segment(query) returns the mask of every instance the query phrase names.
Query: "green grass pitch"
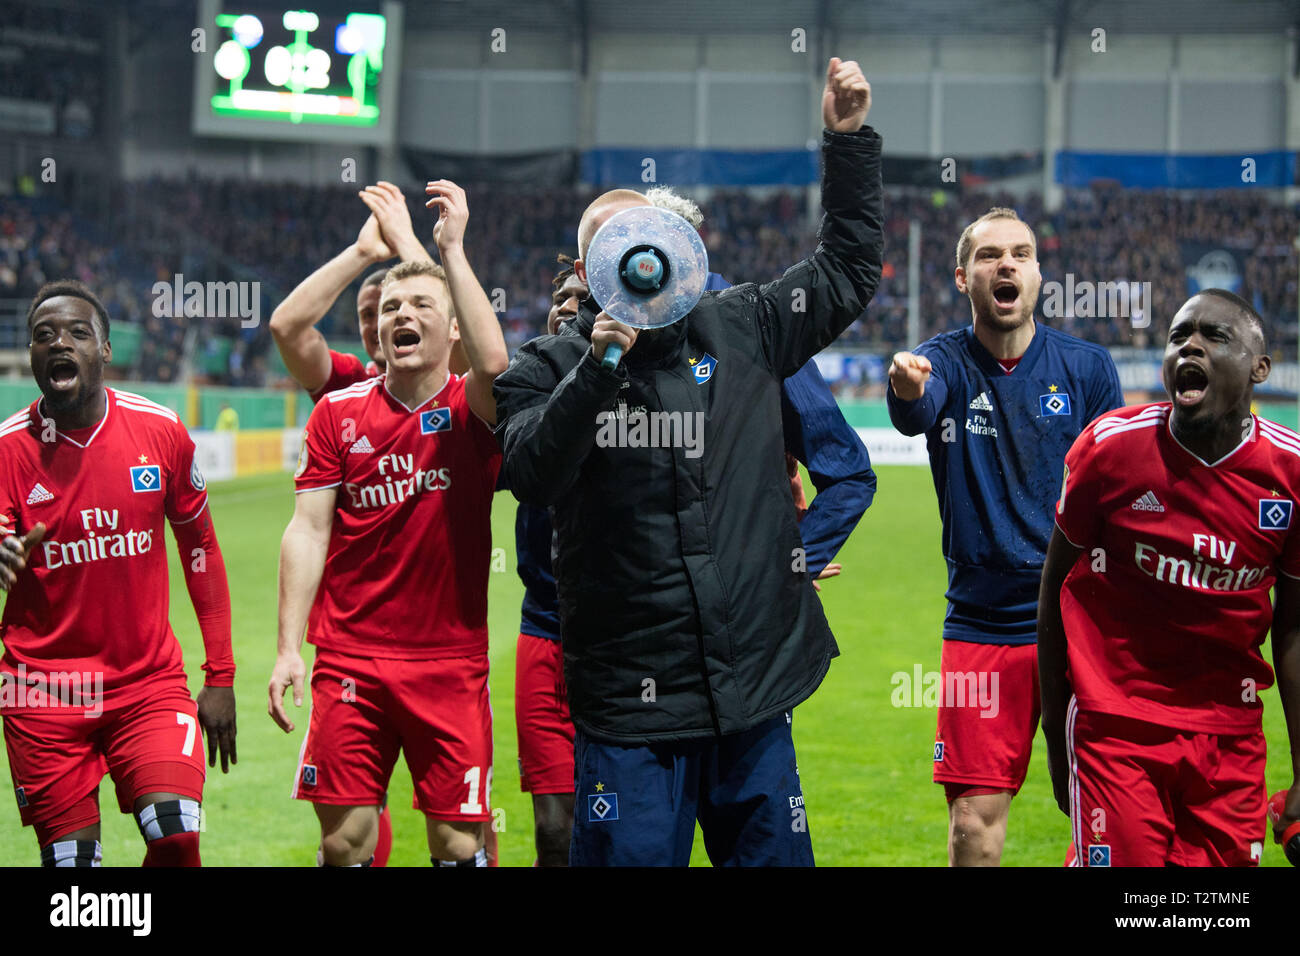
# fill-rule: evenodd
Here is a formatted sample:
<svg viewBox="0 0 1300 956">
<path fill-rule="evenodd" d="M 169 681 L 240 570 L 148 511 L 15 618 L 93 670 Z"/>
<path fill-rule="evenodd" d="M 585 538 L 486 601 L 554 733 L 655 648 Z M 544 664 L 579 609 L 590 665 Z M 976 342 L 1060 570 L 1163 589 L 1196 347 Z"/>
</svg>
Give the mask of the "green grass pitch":
<svg viewBox="0 0 1300 956">
<path fill-rule="evenodd" d="M 934 710 L 891 706 L 891 674 L 938 667 L 946 574 L 940 551 L 938 514 L 928 470 L 914 467 L 880 467 L 877 500 L 840 554 L 844 575 L 823 584 L 822 599 L 842 651 L 821 688 L 795 712 L 794 731 L 815 854 L 820 865 L 945 865 L 946 810 L 941 788 L 931 780 Z M 304 705 L 294 734 L 284 735 L 266 715 L 266 684 L 275 653 L 277 546 L 292 509 L 291 478 L 278 475 L 210 485 L 210 500 L 230 579 L 237 678 L 239 765 L 227 776 L 210 769 L 205 794 L 206 826 L 202 848 L 205 865 L 313 866 L 319 832 L 310 806 L 288 796 L 308 712 Z M 504 811 L 499 839 L 502 866 L 528 866 L 534 861 L 531 800 L 519 791 L 513 700 L 514 654 L 522 589 L 515 572 L 513 545 L 514 499 L 498 493 L 493 514 L 494 545 L 506 549 L 506 572 L 491 574 L 489 609 L 495 746 L 493 804 Z M 1040 733 L 1025 787 L 1013 803 L 1003 865 L 1060 866 L 1069 840 L 1069 824 L 1052 803 Z M 395 830 L 392 865 L 428 866 L 422 817 L 412 808 L 410 776 L 400 760 L 389 791 Z M 132 819 L 117 813 L 110 780 L 100 788 L 105 865 L 138 866 L 144 848 Z M 170 540 L 172 624 L 182 643 L 193 690 L 201 684 L 202 644 Z M 34 865 L 38 859 L 34 833 L 20 827 L 15 804 L 0 807 L 0 865 Z M 1264 723 L 1270 745 L 1268 781 L 1270 792 L 1287 784 L 1287 741 L 1279 700 L 1268 691 Z M 1286 865 L 1280 849 L 1268 841 L 1264 865 Z M 708 864 L 698 832 L 693 864 Z M 9 781 L 7 762 L 0 753 L 0 777 Z"/>
</svg>

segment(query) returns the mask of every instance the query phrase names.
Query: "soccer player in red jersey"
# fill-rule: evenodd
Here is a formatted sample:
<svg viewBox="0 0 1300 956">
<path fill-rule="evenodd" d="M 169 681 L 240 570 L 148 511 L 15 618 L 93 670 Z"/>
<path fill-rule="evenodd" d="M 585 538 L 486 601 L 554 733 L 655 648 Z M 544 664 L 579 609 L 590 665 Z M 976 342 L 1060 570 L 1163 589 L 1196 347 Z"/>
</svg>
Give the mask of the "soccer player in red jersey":
<svg viewBox="0 0 1300 956">
<path fill-rule="evenodd" d="M 299 494 L 281 551 L 279 652 L 269 687 L 268 711 L 284 730 L 293 730 L 281 698 L 290 686 L 300 706 L 305 672 L 299 649 L 305 631 L 318 650 L 312 677 L 313 710 L 293 795 L 314 802 L 321 824 L 325 863 L 334 866 L 366 865 L 376 840 L 378 805 L 401 749 L 415 781 L 415 804 L 426 816 L 431 861 L 439 865 L 485 865 L 483 826 L 489 819 L 492 748 L 487 682 L 486 590 L 490 553 L 490 508 L 501 457 L 491 430 L 496 417 L 491 382 L 508 364 L 504 340 L 490 304 L 471 270 L 462 245 L 467 212 L 463 190 L 444 179 L 427 187 L 441 213 L 435 235 L 444 267 L 427 262 L 405 262 L 391 270 L 382 284 L 378 333 L 387 369 L 385 376 L 328 394 L 312 413 L 296 479 Z M 459 322 L 471 370 L 463 378 L 449 373 L 453 309 Z"/>
<path fill-rule="evenodd" d="M 1171 402 L 1124 408 L 1093 421 L 1069 451 L 1054 530 L 1042 576 L 1038 628 L 1042 718 L 1056 803 L 1070 815 L 1078 866 L 1246 866 L 1259 864 L 1265 832 L 1265 743 L 1259 694 L 1274 678 L 1259 649 L 1272 627 L 1274 661 L 1291 744 L 1293 779 L 1277 833 L 1300 818 L 1300 599 L 1300 435 L 1250 413 L 1253 388 L 1267 378 L 1271 365 L 1260 320 L 1246 300 L 1214 288 L 1189 298 L 1172 320 L 1162 375 Z"/>
<path fill-rule="evenodd" d="M 194 461 L 194 443 L 174 412 L 137 395 L 103 386 L 103 367 L 111 358 L 108 316 L 100 300 L 79 281 L 57 281 L 41 288 L 27 315 L 30 362 L 42 398 L 0 424 L 0 582 L 9 594 L 0 625 L 4 654 L 0 676 L 0 714 L 22 822 L 36 831 L 43 866 L 98 866 L 101 860 L 98 788 L 106 772 L 113 778 L 120 811 L 134 814 L 146 845 L 145 866 L 199 866 L 200 811 L 204 779 L 202 728 L 208 735 L 209 763 L 220 753 L 223 772 L 237 759 L 230 602 L 224 566 L 209 511 L 204 480 Z M 181 651 L 168 623 L 169 585 L 163 537 L 164 517 L 172 527 L 204 641 L 206 681 L 196 703 L 189 694 Z"/>
<path fill-rule="evenodd" d="M 356 306 L 360 340 L 371 361 L 364 364 L 355 355 L 332 350 L 316 326 L 344 290 L 368 268 L 397 256 L 403 261 L 419 261 L 429 258 L 425 249 L 415 236 L 410 214 L 401 191 L 392 183 L 381 181 L 362 190 L 359 196 L 371 212 L 353 244 L 302 281 L 273 312 L 269 326 L 281 356 L 292 377 L 306 390 L 315 404 L 327 393 L 382 374 L 384 363 L 377 337 L 377 314 L 380 284 L 387 270 L 382 268 L 367 275 L 358 291 Z M 381 807 L 380 834 L 375 854 L 375 866 L 386 866 L 392 842 L 391 816 L 384 798 Z"/>
</svg>

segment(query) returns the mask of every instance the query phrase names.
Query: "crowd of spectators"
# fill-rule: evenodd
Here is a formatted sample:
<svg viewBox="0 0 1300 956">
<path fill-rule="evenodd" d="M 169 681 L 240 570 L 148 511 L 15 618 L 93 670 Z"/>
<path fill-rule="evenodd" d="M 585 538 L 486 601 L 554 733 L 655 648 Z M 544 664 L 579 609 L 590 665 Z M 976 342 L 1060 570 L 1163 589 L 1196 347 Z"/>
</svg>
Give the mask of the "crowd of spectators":
<svg viewBox="0 0 1300 956">
<path fill-rule="evenodd" d="M 1162 330 L 1187 293 L 1186 266 L 1200 244 L 1232 251 L 1240 271 L 1240 293 L 1260 309 L 1277 356 L 1295 358 L 1297 259 L 1294 237 L 1300 232 L 1300 207 L 1280 205 L 1252 192 L 1195 195 L 1099 187 L 1069 192 L 1061 211 L 1048 214 L 1038 196 L 887 190 L 885 267 L 880 287 L 867 313 L 840 338 L 839 346 L 885 354 L 908 344 L 908 234 L 911 221 L 921 224 L 920 338 L 970 323 L 969 305 L 953 286 L 954 250 L 962 226 L 995 205 L 1013 206 L 1036 230 L 1044 285 L 1037 314 L 1050 324 L 1108 346 L 1159 346 Z M 191 179 L 130 183 L 120 191 L 107 229 L 100 234 L 62 206 L 43 212 L 19 200 L 0 200 L 0 298 L 30 296 L 44 279 L 72 274 L 102 293 L 115 321 L 142 322 L 145 331 L 137 374 L 151 380 L 171 381 L 181 369 L 186 332 L 196 327 L 199 356 L 230 355 L 224 371 L 197 360 L 218 382 L 261 385 L 273 349 L 265 326 L 245 331 L 236 318 L 193 320 L 155 316 L 152 283 L 186 272 L 186 280 L 223 281 L 242 268 L 263 283 L 263 319 L 292 286 L 353 241 L 367 214 L 354 185 L 327 187 Z M 467 245 L 478 276 L 500 313 L 510 350 L 542 331 L 558 252 L 574 252 L 577 219 L 595 193 L 581 189 L 515 190 L 470 187 Z M 706 218 L 701 230 L 712 268 L 733 283 L 769 281 L 816 246 L 806 192 L 714 190 L 697 197 Z M 1150 294 L 1137 315 L 1080 315 L 1061 295 L 1049 308 L 1049 291 L 1105 282 L 1149 283 Z M 345 294 L 322 328 L 351 343 L 356 331 L 352 294 Z M 426 209 L 418 186 L 405 188 L 417 234 L 432 251 L 435 215 Z"/>
<path fill-rule="evenodd" d="M 1045 278 L 1063 282 L 1069 272 L 1075 280 L 1150 283 L 1150 324 L 1142 330 L 1121 319 L 1067 318 L 1057 323 L 1068 331 L 1109 346 L 1160 346 L 1165 327 L 1188 294 L 1187 270 L 1206 245 L 1232 252 L 1241 281 L 1237 291 L 1263 315 L 1271 343 L 1290 357 L 1295 357 L 1297 302 L 1297 250 L 1294 244 L 1300 228 L 1300 207 L 1269 203 L 1260 193 L 1240 192 L 1182 196 L 1167 192 L 1102 189 L 1070 191 L 1063 209 L 1051 222 L 1059 242 L 1054 249 L 1039 253 Z"/>
<path fill-rule="evenodd" d="M 26 340 L 19 321 L 28 302 L 45 282 L 69 277 L 83 282 L 98 294 L 114 327 L 135 326 L 141 330 L 138 350 L 121 349 L 110 372 L 149 381 L 173 382 L 181 371 L 185 336 L 191 322 L 184 316 L 175 319 L 155 316 L 153 290 L 155 281 L 171 282 L 175 264 L 165 255 L 146 255 L 128 243 L 104 233 L 93 222 L 50 199 L 31 200 L 0 198 L 0 300 L 7 300 L 11 325 L 0 336 L 5 347 L 21 347 Z M 223 371 L 216 379 L 227 383 L 231 377 Z M 219 335 L 229 330 L 211 329 L 210 334 Z M 119 333 L 119 343 L 128 337 Z"/>
<path fill-rule="evenodd" d="M 62 278 L 76 278 L 98 291 L 113 321 L 139 322 L 144 314 L 143 289 L 133 282 L 122 251 L 94 237 L 94 231 L 83 219 L 53 203 L 0 198 L 0 299 L 30 299 L 44 282 Z"/>
<path fill-rule="evenodd" d="M 284 293 L 354 241 L 369 212 L 358 197 L 359 186 L 308 187 L 282 184 L 199 180 L 173 181 L 155 179 L 128 185 L 119 198 L 122 237 L 154 245 L 170 231 L 192 230 L 218 249 L 254 269 L 268 283 Z M 479 278 L 499 309 L 510 349 L 537 335 L 549 306 L 550 281 L 556 272 L 555 255 L 574 246 L 578 217 L 595 193 L 567 190 L 549 190 L 519 194 L 471 187 L 467 190 L 470 220 L 466 243 Z M 424 208 L 422 189 L 414 185 L 405 189 L 416 235 L 433 251 L 432 231 L 437 216 Z M 355 334 L 353 297 L 345 294 L 322 328 L 328 333 Z"/>
<path fill-rule="evenodd" d="M 1186 295 L 1183 242 L 1214 243 L 1237 251 L 1242 274 L 1241 292 L 1263 312 L 1280 340 L 1294 335 L 1297 211 L 1252 193 L 1193 196 L 1099 188 L 1070 192 L 1062 211 L 1048 215 L 1039 196 L 890 190 L 887 202 L 885 275 L 870 311 L 843 336 L 842 345 L 892 349 L 907 340 L 908 223 L 918 221 L 922 231 L 921 337 L 969 322 L 968 307 L 953 285 L 954 247 L 962 226 L 994 205 L 1012 206 L 1037 230 L 1043 283 L 1074 283 L 1151 283 L 1150 315 L 1076 316 L 1070 302 L 1046 320 L 1105 345 L 1149 345 L 1152 332 L 1141 329 L 1148 318 L 1156 331 Z M 281 285 L 290 286 L 350 243 L 366 214 L 353 186 L 317 188 L 241 182 L 146 182 L 127 189 L 162 206 L 168 222 L 183 223 Z M 470 187 L 471 223 L 467 241 L 481 281 L 501 308 L 512 348 L 540 331 L 556 252 L 573 250 L 576 221 L 594 193 L 584 190 L 507 191 Z M 701 231 L 714 269 L 733 282 L 770 280 L 815 247 L 815 223 L 809 221 L 805 193 L 785 190 L 764 193 L 718 190 L 700 200 L 706 218 Z M 417 233 L 431 246 L 432 215 L 422 207 L 418 187 L 407 188 Z"/>
</svg>

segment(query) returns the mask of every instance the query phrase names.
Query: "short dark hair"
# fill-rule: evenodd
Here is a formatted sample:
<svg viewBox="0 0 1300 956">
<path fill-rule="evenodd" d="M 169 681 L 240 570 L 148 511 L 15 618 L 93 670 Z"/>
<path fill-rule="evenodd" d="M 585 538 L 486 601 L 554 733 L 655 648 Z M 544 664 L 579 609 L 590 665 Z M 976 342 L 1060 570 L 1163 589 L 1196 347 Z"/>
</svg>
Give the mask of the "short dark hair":
<svg viewBox="0 0 1300 956">
<path fill-rule="evenodd" d="M 91 304 L 98 318 L 104 341 L 109 341 L 110 324 L 108 314 L 101 300 L 83 283 L 74 279 L 63 279 L 45 283 L 38 291 L 27 313 L 26 322 L 29 333 L 32 329 L 35 314 L 39 307 L 51 298 L 65 296 L 81 298 Z"/>
<path fill-rule="evenodd" d="M 364 289 L 372 285 L 377 285 L 382 283 L 389 270 L 385 268 L 374 271 L 365 277 L 362 282 L 360 288 Z"/>
<path fill-rule="evenodd" d="M 1268 352 L 1267 339 L 1263 319 L 1254 307 L 1244 298 L 1228 290 L 1220 288 L 1206 288 L 1198 291 L 1193 297 L 1201 295 L 1209 295 L 1225 301 L 1236 307 L 1245 317 L 1252 330 L 1259 338 L 1261 352 Z"/>
</svg>

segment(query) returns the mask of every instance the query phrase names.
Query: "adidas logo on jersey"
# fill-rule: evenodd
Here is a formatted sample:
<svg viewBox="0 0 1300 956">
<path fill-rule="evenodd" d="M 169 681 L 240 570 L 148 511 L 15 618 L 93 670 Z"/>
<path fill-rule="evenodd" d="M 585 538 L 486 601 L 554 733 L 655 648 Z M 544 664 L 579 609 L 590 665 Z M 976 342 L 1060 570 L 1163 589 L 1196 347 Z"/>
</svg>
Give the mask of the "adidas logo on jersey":
<svg viewBox="0 0 1300 956">
<path fill-rule="evenodd" d="M 54 496 L 38 482 L 31 490 L 26 500 L 26 505 L 33 505 L 53 500 Z"/>
<path fill-rule="evenodd" d="M 374 449 L 368 440 L 368 437 L 363 435 L 361 438 L 354 442 L 349 452 L 353 454 L 374 453 Z"/>
<path fill-rule="evenodd" d="M 983 392 L 969 403 L 969 409 L 979 411 L 992 411 L 992 406 L 989 400 L 987 392 Z"/>
<path fill-rule="evenodd" d="M 1159 512 L 1163 513 L 1166 509 L 1157 499 L 1153 492 L 1149 491 L 1132 503 L 1131 507 L 1135 510 L 1155 512 Z"/>
</svg>

